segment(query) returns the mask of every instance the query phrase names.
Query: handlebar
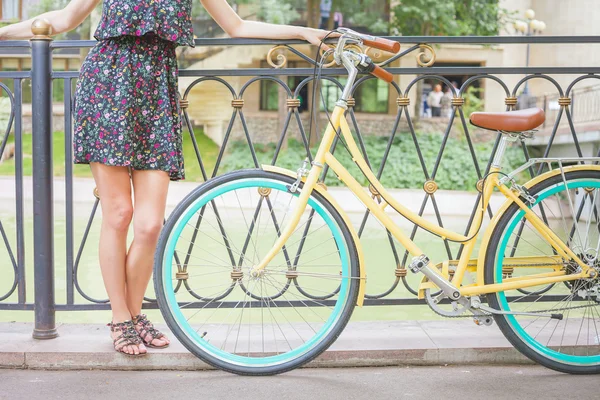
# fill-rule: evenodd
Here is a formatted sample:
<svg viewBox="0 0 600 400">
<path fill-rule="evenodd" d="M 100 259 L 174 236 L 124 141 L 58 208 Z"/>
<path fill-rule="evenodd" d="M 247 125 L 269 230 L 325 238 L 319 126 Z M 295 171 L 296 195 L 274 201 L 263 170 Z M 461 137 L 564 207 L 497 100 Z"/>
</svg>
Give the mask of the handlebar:
<svg viewBox="0 0 600 400">
<path fill-rule="evenodd" d="M 382 68 L 374 64 L 374 68 L 370 73 L 374 76 L 385 81 L 385 82 L 390 83 L 393 81 L 393 75 L 389 72 Z"/>
<path fill-rule="evenodd" d="M 394 41 L 387 39 L 378 37 L 374 37 L 374 40 L 363 39 L 363 44 L 364 44 L 370 47 L 389 52 L 394 53 L 398 53 L 401 47 L 399 42 Z"/>
<path fill-rule="evenodd" d="M 354 66 L 363 72 L 369 73 L 389 83 L 393 82 L 393 75 L 387 71 L 373 63 L 371 59 L 364 54 L 360 56 L 351 51 L 345 51 L 344 48 L 347 43 L 361 43 L 372 48 L 397 54 L 400 50 L 400 43 L 392 40 L 359 33 L 346 28 L 338 28 L 337 31 L 342 34 L 334 51 L 334 58 L 338 64 L 345 64 L 342 59 L 350 57 L 353 61 Z"/>
</svg>

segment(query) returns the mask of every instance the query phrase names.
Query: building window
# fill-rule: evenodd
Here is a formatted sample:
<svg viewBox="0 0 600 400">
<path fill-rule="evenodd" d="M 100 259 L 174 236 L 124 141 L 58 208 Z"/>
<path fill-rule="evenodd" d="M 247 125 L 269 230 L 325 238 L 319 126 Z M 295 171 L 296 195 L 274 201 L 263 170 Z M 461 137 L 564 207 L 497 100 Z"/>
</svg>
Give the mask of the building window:
<svg viewBox="0 0 600 400">
<path fill-rule="evenodd" d="M 260 81 L 260 111 L 279 111 L 279 92 L 282 88 L 281 85 L 273 81 L 264 79 Z M 280 79 L 287 83 L 292 93 L 295 93 L 297 86 L 307 77 L 299 76 L 289 76 L 286 81 L 286 77 L 280 77 Z M 308 91 L 308 85 L 304 85 L 298 95 L 300 102 L 299 112 L 303 112 L 307 109 Z M 286 68 L 295 68 L 299 66 L 294 62 L 289 62 Z M 267 67 L 266 62 L 260 65 L 263 69 Z"/>
<path fill-rule="evenodd" d="M 388 107 L 389 85 L 384 81 L 377 79 L 369 79 L 358 86 L 353 96 L 356 100 L 356 104 L 354 108 L 356 112 L 371 113 L 380 113 L 384 114 L 388 113 Z M 334 108 L 336 101 L 341 97 L 341 91 L 335 83 L 328 80 L 322 80 L 322 95 L 329 111 Z M 337 79 L 341 85 L 346 85 L 346 79 L 344 76 Z M 321 112 L 324 109 L 322 101 L 320 106 Z"/>
<path fill-rule="evenodd" d="M 354 96 L 356 99 L 356 104 L 355 109 L 357 112 L 372 113 L 388 113 L 389 84 L 379 79 L 369 79 L 360 85 L 356 90 Z"/>
<path fill-rule="evenodd" d="M 273 81 L 269 80 L 261 80 L 260 95 L 260 111 L 277 111 L 279 102 L 279 89 L 281 86 L 277 83 Z"/>
<path fill-rule="evenodd" d="M 22 16 L 22 0 L 1 0 L 0 7 L 0 20 L 7 21 L 20 20 Z"/>
</svg>

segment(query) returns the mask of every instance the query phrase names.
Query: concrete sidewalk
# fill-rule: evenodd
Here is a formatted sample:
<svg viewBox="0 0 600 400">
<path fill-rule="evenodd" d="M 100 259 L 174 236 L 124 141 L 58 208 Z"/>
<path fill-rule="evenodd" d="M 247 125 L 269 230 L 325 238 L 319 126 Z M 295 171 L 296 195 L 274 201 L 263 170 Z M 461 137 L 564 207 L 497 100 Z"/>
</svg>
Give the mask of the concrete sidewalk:
<svg viewBox="0 0 600 400">
<path fill-rule="evenodd" d="M 331 348 L 311 363 L 309 367 L 351 367 L 417 365 L 521 364 L 530 362 L 512 347 L 495 326 L 489 327 L 476 326 L 470 319 L 443 321 L 397 321 L 351 322 Z M 199 370 L 211 368 L 186 350 L 164 326 L 157 326 L 172 338 L 171 346 L 165 350 L 149 349 L 149 356 L 138 358 L 127 357 L 113 350 L 107 327 L 102 325 L 63 324 L 58 327 L 60 335 L 57 339 L 42 341 L 31 339 L 33 325 L 28 323 L 0 323 L 0 368 L 58 369 L 169 370 Z"/>
</svg>

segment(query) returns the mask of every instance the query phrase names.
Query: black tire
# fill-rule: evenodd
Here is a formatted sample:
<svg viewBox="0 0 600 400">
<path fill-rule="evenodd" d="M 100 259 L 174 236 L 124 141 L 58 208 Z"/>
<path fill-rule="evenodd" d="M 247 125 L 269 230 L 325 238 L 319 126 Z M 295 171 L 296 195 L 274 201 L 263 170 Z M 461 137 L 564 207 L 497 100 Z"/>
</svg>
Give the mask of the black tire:
<svg viewBox="0 0 600 400">
<path fill-rule="evenodd" d="M 565 373 L 576 374 L 600 374 L 600 363 L 589 365 L 576 365 L 558 361 L 542 354 L 531 347 L 514 331 L 509 322 L 506 315 L 494 315 L 495 320 L 505 337 L 517 350 L 530 359 L 548 368 Z M 514 202 L 501 217 L 491 236 L 487 249 L 485 261 L 485 284 L 495 284 L 497 252 L 508 225 L 513 218 L 521 210 Z M 566 182 L 578 179 L 588 179 L 600 181 L 600 171 L 594 170 L 583 170 L 565 173 Z M 563 183 L 563 179 L 560 174 L 542 181 L 530 188 L 529 193 L 534 196 L 550 186 Z M 489 305 L 495 309 L 502 309 L 497 293 L 487 294 Z M 565 287 L 561 283 L 558 287 Z"/>
<path fill-rule="evenodd" d="M 315 191 L 311 195 L 317 201 L 329 212 L 340 229 L 348 248 L 349 265 L 353 279 L 350 279 L 348 294 L 348 298 L 344 305 L 340 317 L 326 337 L 313 348 L 298 358 L 275 366 L 253 367 L 232 364 L 214 357 L 195 344 L 184 332 L 176 321 L 169 307 L 163 287 L 163 276 L 162 271 L 163 259 L 168 239 L 171 234 L 176 222 L 189 206 L 198 198 L 208 191 L 221 185 L 238 179 L 261 178 L 277 180 L 287 185 L 292 184 L 295 180 L 287 176 L 257 169 L 248 169 L 228 173 L 212 179 L 201 185 L 194 190 L 177 206 L 169 217 L 161 233 L 156 253 L 154 265 L 154 285 L 159 307 L 168 326 L 180 342 L 193 354 L 203 361 L 221 370 L 241 375 L 263 376 L 279 374 L 295 369 L 311 361 L 325 351 L 339 336 L 349 321 L 357 301 L 359 286 L 359 269 L 357 252 L 353 237 L 343 219 L 332 205 L 321 195 Z"/>
</svg>

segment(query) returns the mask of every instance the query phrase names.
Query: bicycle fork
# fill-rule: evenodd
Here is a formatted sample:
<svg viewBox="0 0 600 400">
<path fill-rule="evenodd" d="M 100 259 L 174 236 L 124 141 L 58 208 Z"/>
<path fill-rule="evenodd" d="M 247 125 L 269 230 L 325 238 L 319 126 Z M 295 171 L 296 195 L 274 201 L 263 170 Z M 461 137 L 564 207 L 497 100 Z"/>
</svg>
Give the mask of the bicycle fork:
<svg viewBox="0 0 600 400">
<path fill-rule="evenodd" d="M 306 180 L 300 193 L 291 219 L 284 228 L 274 245 L 261 261 L 251 269 L 250 274 L 253 277 L 258 277 L 266 267 L 283 247 L 291 235 L 292 235 L 299 224 L 301 218 L 308 204 L 309 199 L 313 189 L 318 181 L 323 166 L 313 161 L 311 170 L 306 169 L 308 162 L 306 159 L 304 164 L 298 171 L 297 180 L 287 188 L 292 193 L 297 192 L 300 183 L 305 176 Z"/>
<path fill-rule="evenodd" d="M 297 203 L 292 217 L 271 249 L 262 259 L 259 264 L 255 265 L 250 272 L 251 276 L 255 277 L 259 276 L 266 267 L 283 247 L 289 238 L 294 232 L 308 204 L 308 201 L 314 188 L 317 184 L 323 169 L 323 165 L 325 161 L 325 156 L 332 144 L 339 126 L 339 121 L 344 116 L 345 109 L 337 105 L 332 113 L 331 118 L 332 123 L 329 123 L 316 155 L 314 159 L 311 163 L 311 167 L 308 171 L 308 159 L 304 161 L 303 166 L 299 169 L 296 182 L 289 187 L 291 193 L 296 192 L 302 179 L 306 177 L 303 187 L 299 194 Z"/>
</svg>

